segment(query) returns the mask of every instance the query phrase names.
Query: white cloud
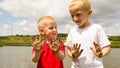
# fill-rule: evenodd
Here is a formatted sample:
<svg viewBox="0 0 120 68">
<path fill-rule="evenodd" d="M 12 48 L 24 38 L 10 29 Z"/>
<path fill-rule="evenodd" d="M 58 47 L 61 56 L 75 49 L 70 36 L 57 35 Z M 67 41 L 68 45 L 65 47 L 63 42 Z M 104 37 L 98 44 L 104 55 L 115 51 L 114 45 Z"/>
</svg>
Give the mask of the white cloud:
<svg viewBox="0 0 120 68">
<path fill-rule="evenodd" d="M 64 12 L 68 10 L 66 9 L 69 1 L 70 0 L 64 1 L 66 0 L 59 0 L 61 1 L 55 0 L 28 0 L 30 1 L 26 0 L 5 0 L 1 3 L 0 7 L 1 5 L 1 8 L 12 13 L 14 16 L 19 16 L 31 18 L 36 17 L 34 18 L 46 15 L 52 15 L 56 17 L 64 17 L 65 16 L 67 12 Z M 63 5 L 64 3 L 64 7 Z"/>
<path fill-rule="evenodd" d="M 24 21 L 20 21 L 13 24 L 14 35 L 15 34 L 37 34 L 38 32 L 37 25 L 33 23 L 26 20 L 22 20 Z"/>
<path fill-rule="evenodd" d="M 26 20 L 22 20 L 24 21 L 17 23 L 21 26 L 23 26 L 27 24 L 27 21 Z"/>
<path fill-rule="evenodd" d="M 6 29 L 9 29 L 10 27 L 10 25 L 6 24 L 5 24 L 2 26 Z"/>
<path fill-rule="evenodd" d="M 2 29 L 2 25 L 1 27 L 0 34 L 1 36 L 10 35 L 14 35 L 18 34 L 22 35 L 20 34 L 24 35 L 31 34 L 29 35 L 38 34 L 39 33 L 37 27 L 37 25 L 31 22 L 25 20 L 21 20 L 23 21 L 19 21 L 11 24 L 4 24 Z"/>
<path fill-rule="evenodd" d="M 71 0 L 4 0 L 0 2 L 0 8 L 5 11 L 10 12 L 12 16 L 19 17 L 27 18 L 33 20 L 39 19 L 38 18 L 46 15 L 50 15 L 54 16 L 57 21 L 60 32 L 65 32 L 66 34 L 66 26 L 68 30 L 68 26 L 67 24 L 71 25 L 69 26 L 74 25 L 69 23 L 71 20 L 70 15 L 68 10 L 68 6 Z M 93 15 L 91 16 L 91 20 L 93 23 L 97 23 L 103 26 L 107 34 L 114 35 L 120 35 L 120 28 L 119 30 L 120 24 L 119 26 L 120 20 L 119 21 L 120 17 L 120 8 L 119 3 L 120 5 L 120 0 L 91 0 L 92 4 L 93 11 Z M 21 34 L 34 34 L 39 32 L 37 32 L 37 28 L 34 22 L 29 20 L 25 19 L 20 21 L 15 21 L 12 23 L 14 28 L 14 34 L 18 33 Z M 5 31 L 6 30 L 4 29 L 10 27 L 11 24 L 6 24 L 6 26 L 4 26 L 5 28 L 4 28 L 0 28 L 3 29 Z M 4 13 L 0 11 L 0 15 L 1 15 Z M 7 23 L 9 23 L 10 20 L 9 19 Z M 4 25 L 2 23 L 1 26 L 3 26 Z M 6 32 L 2 32 L 4 33 Z"/>
</svg>

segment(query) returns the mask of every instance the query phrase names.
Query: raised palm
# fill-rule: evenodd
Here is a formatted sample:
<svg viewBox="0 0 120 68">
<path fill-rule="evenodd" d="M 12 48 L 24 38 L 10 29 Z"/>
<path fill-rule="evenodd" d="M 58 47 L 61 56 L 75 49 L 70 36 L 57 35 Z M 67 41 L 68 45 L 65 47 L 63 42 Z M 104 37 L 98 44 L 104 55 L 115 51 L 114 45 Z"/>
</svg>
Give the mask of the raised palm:
<svg viewBox="0 0 120 68">
<path fill-rule="evenodd" d="M 80 47 L 81 45 L 80 44 L 78 45 L 78 44 L 74 44 L 73 47 L 68 47 L 69 50 L 70 50 L 71 53 L 73 58 L 76 58 L 80 56 L 83 50 L 83 49 L 80 50 Z M 79 51 L 80 50 L 80 51 Z"/>
<path fill-rule="evenodd" d="M 95 49 L 91 47 L 91 49 L 96 56 L 100 58 L 104 55 L 103 54 L 99 45 L 94 42 L 93 45 L 94 43 Z"/>
<path fill-rule="evenodd" d="M 56 38 L 56 40 L 55 38 L 50 46 L 51 50 L 56 53 L 57 52 L 59 51 L 60 46 L 61 42 L 60 38 Z"/>
<path fill-rule="evenodd" d="M 33 47 L 35 51 L 40 51 L 41 50 L 43 46 L 43 42 L 41 38 L 41 36 L 35 36 L 32 40 L 31 44 Z"/>
</svg>

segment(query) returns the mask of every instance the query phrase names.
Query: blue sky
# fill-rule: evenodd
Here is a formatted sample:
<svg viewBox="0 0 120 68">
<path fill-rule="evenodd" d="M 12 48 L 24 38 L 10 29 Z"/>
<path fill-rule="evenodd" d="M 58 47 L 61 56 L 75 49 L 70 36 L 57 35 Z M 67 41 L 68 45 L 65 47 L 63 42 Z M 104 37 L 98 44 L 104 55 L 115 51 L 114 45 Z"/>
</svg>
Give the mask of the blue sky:
<svg viewBox="0 0 120 68">
<path fill-rule="evenodd" d="M 19 34 L 22 35 L 31 34 L 29 35 L 39 34 L 36 23 L 39 18 L 46 15 L 51 15 L 56 19 L 58 26 L 59 33 L 67 33 L 69 29 L 75 26 L 71 20 L 71 18 L 68 10 L 68 6 L 71 0 L 0 0 L 0 36 L 13 35 Z M 120 0 L 91 0 L 92 7 L 93 13 L 90 19 L 91 22 L 96 24 L 100 24 L 103 28 L 105 31 L 107 35 L 120 35 L 120 28 L 119 30 L 120 24 Z"/>
</svg>

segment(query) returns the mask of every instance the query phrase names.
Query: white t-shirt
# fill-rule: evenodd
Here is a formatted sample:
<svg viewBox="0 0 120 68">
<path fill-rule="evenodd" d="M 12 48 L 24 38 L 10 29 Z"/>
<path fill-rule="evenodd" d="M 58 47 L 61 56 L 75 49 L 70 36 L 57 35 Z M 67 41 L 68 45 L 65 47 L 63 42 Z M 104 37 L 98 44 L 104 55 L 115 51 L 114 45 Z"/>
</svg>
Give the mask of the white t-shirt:
<svg viewBox="0 0 120 68">
<path fill-rule="evenodd" d="M 80 50 L 81 49 L 83 49 L 83 51 L 81 55 L 79 57 L 79 61 L 74 61 L 73 59 L 72 63 L 72 67 L 70 68 L 103 68 L 103 64 L 102 59 L 97 57 L 92 51 L 90 48 L 90 47 L 95 48 L 93 42 L 97 43 L 101 48 L 102 48 L 109 45 L 110 43 L 110 41 L 108 40 L 106 35 L 101 26 L 96 24 L 92 24 L 92 25 L 86 28 L 82 29 L 81 29 L 77 27 L 74 28 L 70 30 L 69 34 L 68 35 L 67 39 L 65 43 L 66 46 L 74 46 L 72 45 L 76 43 L 81 44 Z"/>
</svg>

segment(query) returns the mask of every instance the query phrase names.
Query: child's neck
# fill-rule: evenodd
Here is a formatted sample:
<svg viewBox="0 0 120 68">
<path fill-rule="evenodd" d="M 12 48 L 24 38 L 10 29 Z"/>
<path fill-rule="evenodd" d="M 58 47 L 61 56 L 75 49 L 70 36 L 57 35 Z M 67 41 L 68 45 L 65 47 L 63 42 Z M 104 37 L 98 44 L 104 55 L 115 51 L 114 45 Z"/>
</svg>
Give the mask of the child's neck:
<svg viewBox="0 0 120 68">
<path fill-rule="evenodd" d="M 83 23 L 83 26 L 78 27 L 81 29 L 83 29 L 89 27 L 91 24 L 88 20 L 84 25 Z"/>
</svg>

